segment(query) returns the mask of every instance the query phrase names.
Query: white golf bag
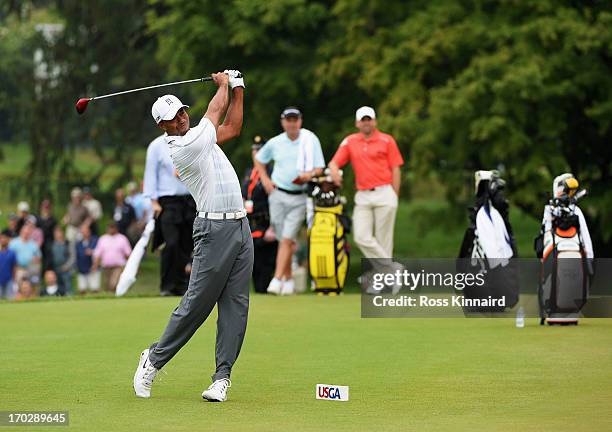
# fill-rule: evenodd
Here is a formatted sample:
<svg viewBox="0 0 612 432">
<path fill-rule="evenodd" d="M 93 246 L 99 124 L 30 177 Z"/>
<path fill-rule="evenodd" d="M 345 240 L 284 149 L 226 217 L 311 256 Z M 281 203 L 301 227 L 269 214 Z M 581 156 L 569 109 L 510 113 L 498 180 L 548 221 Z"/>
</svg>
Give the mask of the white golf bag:
<svg viewBox="0 0 612 432">
<path fill-rule="evenodd" d="M 464 297 L 469 298 L 486 299 L 490 296 L 495 298 L 505 297 L 505 307 L 481 308 L 469 308 L 469 312 L 501 312 L 506 308 L 512 308 L 518 301 L 519 295 L 518 278 L 515 264 L 511 259 L 517 256 L 516 248 L 512 230 L 509 220 L 508 202 L 505 197 L 503 191 L 506 182 L 500 178 L 498 171 L 476 171 L 475 176 L 475 185 L 476 197 L 474 206 L 469 208 L 470 224 L 466 230 L 459 255 L 457 271 L 464 273 L 481 273 L 486 275 L 486 283 L 480 287 L 473 286 L 464 290 Z"/>
<path fill-rule="evenodd" d="M 591 239 L 584 215 L 576 203 L 581 198 L 586 195 L 586 191 L 577 192 L 578 182 L 570 173 L 556 177 L 553 183 L 553 191 L 554 197 L 545 208 L 540 236 L 536 239 L 535 246 L 536 252 L 542 263 L 538 293 L 540 309 L 541 324 L 577 325 L 581 310 L 588 300 L 590 278 L 593 273 L 592 267 L 593 251 Z"/>
</svg>

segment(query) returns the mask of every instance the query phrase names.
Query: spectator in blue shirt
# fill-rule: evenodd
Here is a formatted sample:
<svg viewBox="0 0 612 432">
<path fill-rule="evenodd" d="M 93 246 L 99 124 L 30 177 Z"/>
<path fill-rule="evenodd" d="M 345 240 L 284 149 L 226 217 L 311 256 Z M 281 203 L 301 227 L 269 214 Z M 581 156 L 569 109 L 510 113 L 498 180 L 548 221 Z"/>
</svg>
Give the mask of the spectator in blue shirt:
<svg viewBox="0 0 612 432">
<path fill-rule="evenodd" d="M 99 292 L 101 281 L 101 272 L 98 270 L 92 272 L 93 262 L 93 254 L 98 242 L 98 237 L 91 233 L 91 229 L 87 224 L 83 224 L 80 229 L 81 234 L 81 238 L 76 245 L 76 262 L 78 273 L 77 278 L 79 293 L 84 294 L 89 290 L 92 292 Z"/>
<path fill-rule="evenodd" d="M 302 127 L 302 113 L 296 107 L 288 107 L 281 114 L 281 122 L 284 132 L 272 138 L 259 150 L 254 161 L 264 187 L 269 198 L 270 221 L 279 241 L 274 277 L 268 287 L 267 292 L 275 295 L 293 294 L 295 290 L 291 266 L 293 253 L 299 231 L 303 225 L 306 215 L 307 200 L 305 186 L 313 177 L 321 174 L 325 165 L 320 141 L 314 133 Z M 271 176 L 268 175 L 266 165 L 274 160 L 274 168 Z"/>
<path fill-rule="evenodd" d="M 197 211 L 195 201 L 184 184 L 178 178 L 163 135 L 150 142 L 147 150 L 144 180 L 144 195 L 151 200 L 153 215 L 156 219 L 155 230 L 153 237 L 153 250 L 166 243 L 161 253 L 160 280 L 160 295 L 183 295 L 187 289 L 191 256 L 193 248 L 192 229 Z"/>
<path fill-rule="evenodd" d="M 139 240 L 147 223 L 152 217 L 151 200 L 145 196 L 139 189 L 136 183 L 132 181 L 127 184 L 126 188 L 128 194 L 125 201 L 134 208 L 136 221 L 128 228 L 127 235 L 130 242 L 133 245 Z"/>
<path fill-rule="evenodd" d="M 35 241 L 31 240 L 32 228 L 32 224 L 25 224 L 20 231 L 19 236 L 10 241 L 9 248 L 16 254 L 17 266 L 15 273 L 15 280 L 18 281 L 25 277 L 29 278 L 40 274 L 41 252 L 39 246 Z"/>
<path fill-rule="evenodd" d="M 9 243 L 11 239 L 9 230 L 4 230 L 0 235 L 0 298 L 5 298 L 9 299 L 13 298 L 15 293 L 13 286 L 17 262 L 15 252 L 9 248 Z"/>
<path fill-rule="evenodd" d="M 128 183 L 126 187 L 128 195 L 125 200 L 128 204 L 132 205 L 135 211 L 136 219 L 145 223 L 152 217 L 152 211 L 150 201 L 150 199 L 144 196 L 144 195 L 139 189 L 136 183 L 132 181 Z"/>
</svg>

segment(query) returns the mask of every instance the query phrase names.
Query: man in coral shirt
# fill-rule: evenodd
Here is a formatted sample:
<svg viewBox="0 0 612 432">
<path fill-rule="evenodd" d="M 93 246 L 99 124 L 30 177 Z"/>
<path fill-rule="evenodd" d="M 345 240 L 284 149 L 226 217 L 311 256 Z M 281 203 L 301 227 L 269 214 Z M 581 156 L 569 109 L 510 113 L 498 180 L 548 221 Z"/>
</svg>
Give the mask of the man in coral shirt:
<svg viewBox="0 0 612 432">
<path fill-rule="evenodd" d="M 366 258 L 393 258 L 393 237 L 400 185 L 400 169 L 404 161 L 393 136 L 380 132 L 376 127 L 376 115 L 373 108 L 364 106 L 356 110 L 356 126 L 360 131 L 346 137 L 341 143 L 329 165 L 332 178 L 337 185 L 341 185 L 342 178 L 339 173 L 340 168 L 351 162 L 355 173 L 357 190 L 353 215 L 354 231 L 354 240 Z"/>
</svg>

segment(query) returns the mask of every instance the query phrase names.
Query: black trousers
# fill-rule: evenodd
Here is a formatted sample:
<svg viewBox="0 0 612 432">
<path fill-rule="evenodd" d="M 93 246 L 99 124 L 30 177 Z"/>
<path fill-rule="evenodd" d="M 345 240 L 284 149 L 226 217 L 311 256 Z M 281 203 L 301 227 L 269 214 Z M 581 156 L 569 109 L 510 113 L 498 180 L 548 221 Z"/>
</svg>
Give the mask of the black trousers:
<svg viewBox="0 0 612 432">
<path fill-rule="evenodd" d="M 158 199 L 162 210 L 157 222 L 160 226 L 165 245 L 161 253 L 161 265 L 160 274 L 161 280 L 160 291 L 182 296 L 188 288 L 189 275 L 185 272 L 185 267 L 191 260 L 191 255 L 193 248 L 193 241 L 192 237 L 194 220 L 196 216 L 196 205 L 191 195 L 183 195 L 181 196 L 165 196 Z"/>
<path fill-rule="evenodd" d="M 252 274 L 252 276 L 255 292 L 260 293 L 267 293 L 267 288 L 273 276 L 275 268 L 278 242 L 264 242 L 263 239 L 256 239 L 254 242 L 254 264 Z"/>
</svg>

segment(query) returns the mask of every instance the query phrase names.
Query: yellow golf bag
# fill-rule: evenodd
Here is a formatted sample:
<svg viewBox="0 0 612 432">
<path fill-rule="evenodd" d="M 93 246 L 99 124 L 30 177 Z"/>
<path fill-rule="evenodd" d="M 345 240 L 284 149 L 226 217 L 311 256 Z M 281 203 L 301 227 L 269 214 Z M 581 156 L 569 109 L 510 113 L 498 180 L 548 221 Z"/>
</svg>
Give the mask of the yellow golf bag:
<svg viewBox="0 0 612 432">
<path fill-rule="evenodd" d="M 336 194 L 337 190 L 333 183 L 322 180 L 314 188 L 311 194 L 314 202 L 314 214 L 311 226 L 308 231 L 309 272 L 314 284 L 315 292 L 328 295 L 339 294 L 344 287 L 349 267 L 349 248 L 346 235 L 350 227 L 350 219 L 343 214 L 342 197 Z"/>
</svg>

